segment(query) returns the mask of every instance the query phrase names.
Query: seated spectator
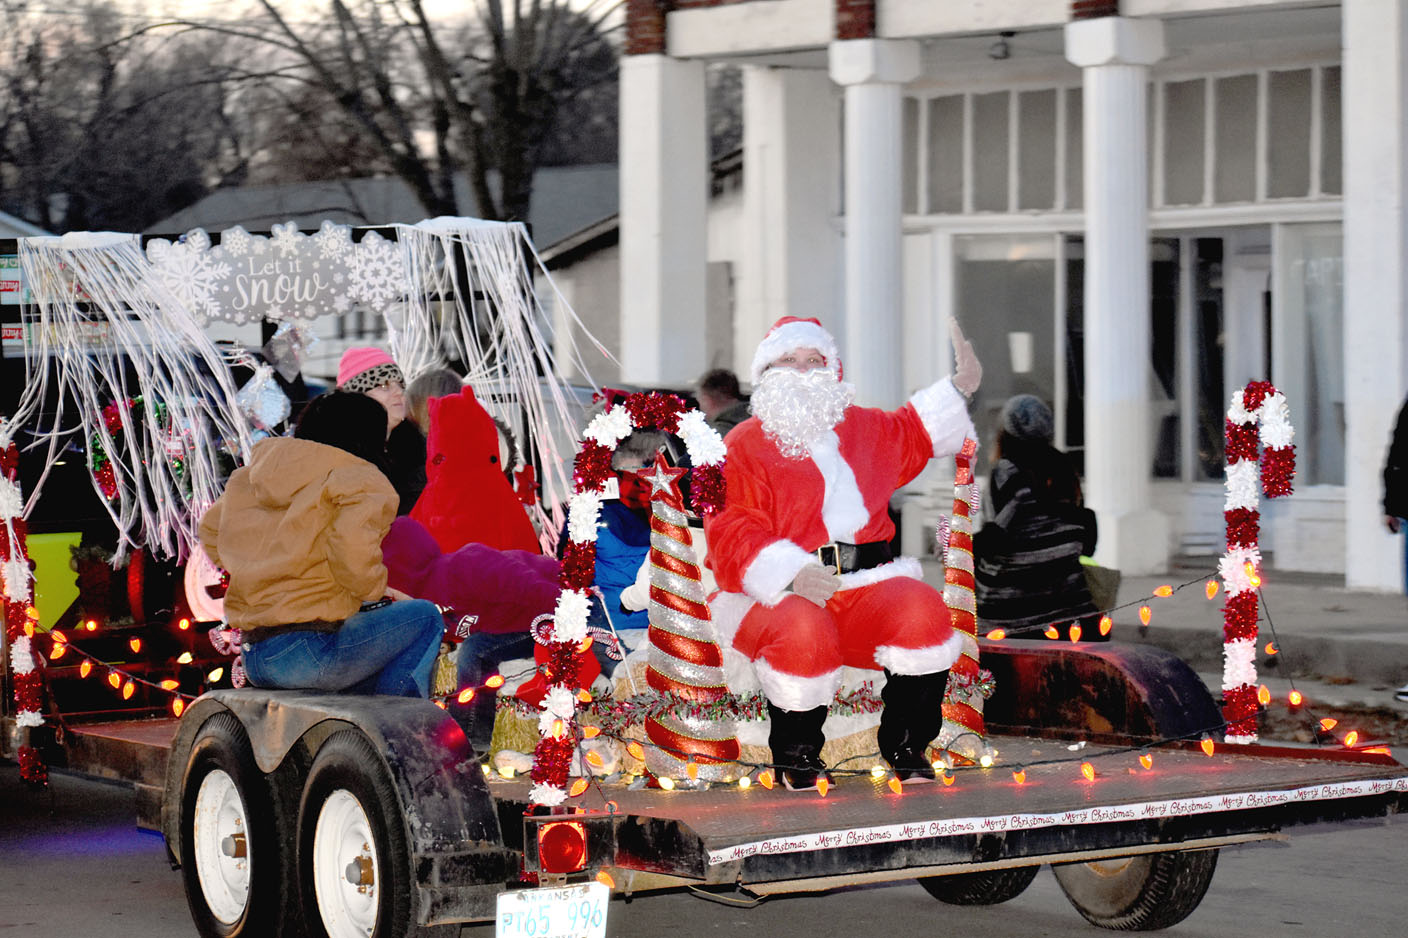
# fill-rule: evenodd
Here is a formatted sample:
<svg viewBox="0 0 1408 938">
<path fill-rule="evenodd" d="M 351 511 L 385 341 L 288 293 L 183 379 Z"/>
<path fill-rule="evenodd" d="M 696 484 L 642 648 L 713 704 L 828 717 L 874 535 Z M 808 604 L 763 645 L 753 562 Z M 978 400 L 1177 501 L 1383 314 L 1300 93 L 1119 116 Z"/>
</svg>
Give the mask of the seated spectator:
<svg viewBox="0 0 1408 938">
<path fill-rule="evenodd" d="M 700 408 L 705 415 L 707 423 L 721 435 L 726 435 L 735 426 L 747 419 L 750 415 L 749 405 L 742 395 L 737 375 L 727 369 L 715 369 L 708 372 L 700 379 L 697 396 Z"/>
<path fill-rule="evenodd" d="M 387 469 L 400 497 L 398 515 L 409 515 L 427 484 L 426 456 L 429 425 L 428 400 L 432 398 L 458 393 L 464 383 L 456 373 L 446 368 L 437 368 L 423 374 L 411 381 L 405 390 L 406 418 L 393 428 L 387 439 Z"/>
<path fill-rule="evenodd" d="M 612 455 L 611 465 L 617 476 L 619 498 L 602 500 L 596 545 L 594 584 L 599 590 L 617 636 L 625 646 L 621 653 L 627 653 L 645 642 L 649 621 L 647 608 L 629 610 L 622 605 L 622 592 L 635 584 L 638 572 L 650 551 L 650 486 L 635 473 L 652 465 L 656 453 L 667 443 L 665 434 L 658 431 L 636 431 L 623 440 Z M 601 603 L 593 602 L 588 627 L 608 629 L 608 621 Z M 610 674 L 618 659 L 607 659 L 606 642 L 595 642 L 593 647 L 605 673 Z M 565 545 L 568 541 L 565 526 L 558 543 Z"/>
<path fill-rule="evenodd" d="M 463 638 L 457 654 L 457 689 L 478 688 L 506 660 L 533 657 L 535 649 L 530 627 L 537 616 L 553 612 L 560 592 L 558 560 L 535 552 L 497 549 L 474 542 L 445 554 L 422 525 L 410 517 L 398 517 L 381 545 L 392 587 L 447 608 L 445 618 L 452 633 L 462 629 Z M 476 748 L 487 749 L 493 727 L 495 694 L 482 690 L 465 706 L 451 700 L 450 712 L 458 717 Z"/>
<path fill-rule="evenodd" d="M 230 573 L 224 608 L 231 625 L 242 631 L 245 668 L 253 686 L 429 697 L 432 666 L 444 631 L 440 613 L 433 603 L 412 599 L 388 587 L 381 545 L 395 515 L 397 494 L 379 467 L 386 436 L 387 411 L 362 393 L 331 392 L 312 401 L 301 415 L 294 438 L 268 438 L 255 444 L 248 464 L 232 473 L 225 490 L 201 520 L 199 535 L 210 560 Z"/>
<path fill-rule="evenodd" d="M 1080 559 L 1094 550 L 1097 534 L 1095 514 L 1083 506 L 1078 478 L 1067 456 L 1052 446 L 1055 420 L 1048 406 L 1033 395 L 1018 395 L 1008 400 L 1002 410 L 988 498 L 991 516 L 974 538 L 977 615 L 984 628 L 1002 628 L 1015 637 L 1033 638 L 1053 623 L 1065 639 L 1073 622 L 1081 624 L 1083 638 L 1098 640 L 1098 612 L 1092 600 Z"/>
<path fill-rule="evenodd" d="M 337 382 L 338 389 L 363 394 L 375 400 L 385 408 L 387 416 L 387 434 L 384 458 L 379 462 L 398 493 L 398 514 L 409 512 L 425 485 L 424 442 L 417 427 L 407 422 L 407 400 L 404 376 L 389 354 L 377 347 L 351 347 L 344 352 L 340 360 Z"/>
<path fill-rule="evenodd" d="M 427 484 L 410 515 L 425 526 L 444 552 L 452 552 L 468 543 L 480 543 L 503 550 L 540 551 L 536 533 L 503 471 L 498 428 L 467 385 L 454 395 L 428 399 L 429 424 L 426 467 Z"/>
</svg>

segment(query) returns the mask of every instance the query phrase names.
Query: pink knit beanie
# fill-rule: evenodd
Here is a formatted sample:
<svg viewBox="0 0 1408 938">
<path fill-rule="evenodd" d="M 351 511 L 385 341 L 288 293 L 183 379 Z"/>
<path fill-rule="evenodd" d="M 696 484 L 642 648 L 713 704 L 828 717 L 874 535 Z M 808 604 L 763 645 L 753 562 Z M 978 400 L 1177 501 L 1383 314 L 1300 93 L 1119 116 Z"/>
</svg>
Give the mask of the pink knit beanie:
<svg viewBox="0 0 1408 938">
<path fill-rule="evenodd" d="M 337 380 L 337 386 L 348 390 L 364 392 L 388 380 L 400 380 L 404 385 L 404 378 L 390 355 L 382 349 L 374 347 L 348 347 L 340 359 Z M 379 379 L 369 384 L 366 379 L 354 380 L 364 375 Z"/>
</svg>

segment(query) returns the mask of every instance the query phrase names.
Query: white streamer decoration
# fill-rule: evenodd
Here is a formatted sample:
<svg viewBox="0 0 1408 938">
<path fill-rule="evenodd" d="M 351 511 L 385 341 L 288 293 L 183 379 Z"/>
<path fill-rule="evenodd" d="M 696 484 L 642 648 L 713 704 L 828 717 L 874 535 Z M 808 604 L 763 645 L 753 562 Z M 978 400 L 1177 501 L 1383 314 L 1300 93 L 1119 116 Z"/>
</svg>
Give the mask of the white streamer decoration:
<svg viewBox="0 0 1408 938">
<path fill-rule="evenodd" d="M 531 508 L 549 548 L 563 523 L 580 408 L 559 374 L 588 374 L 575 340 L 582 335 L 608 360 L 615 359 L 590 336 L 554 287 L 521 224 L 440 217 L 417 225 L 389 226 L 394 237 L 325 222 L 313 236 L 299 232 L 293 222 L 274 226 L 271 238 L 234 228 L 222 231 L 218 244 L 198 228 L 174 242 L 154 238 L 144 251 L 136 235 L 80 234 L 20 240 L 20 273 L 35 301 L 21 311 L 26 353 L 25 387 L 15 414 L 0 427 L 3 439 L 39 415 L 44 400 L 59 400 L 57 413 L 32 433 L 51 467 L 64 447 L 75 443 L 88 450 L 111 456 L 112 477 L 93 485 L 119 533 L 115 564 L 139 544 L 166 556 L 184 557 L 196 541 L 197 519 L 218 495 L 230 462 L 246 461 L 253 439 L 226 366 L 230 363 L 202 329 L 206 322 L 304 319 L 362 308 L 386 316 L 392 354 L 409 379 L 450 359 L 467 363 L 467 379 L 486 408 L 532 441 L 541 457 L 543 498 Z M 535 274 L 554 301 L 560 329 L 549 335 L 550 318 L 538 300 Z M 24 505 L 26 515 L 39 497 L 47 468 Z M 102 411 L 116 401 L 110 427 Z M 121 406 L 141 397 L 142 407 Z"/>
</svg>

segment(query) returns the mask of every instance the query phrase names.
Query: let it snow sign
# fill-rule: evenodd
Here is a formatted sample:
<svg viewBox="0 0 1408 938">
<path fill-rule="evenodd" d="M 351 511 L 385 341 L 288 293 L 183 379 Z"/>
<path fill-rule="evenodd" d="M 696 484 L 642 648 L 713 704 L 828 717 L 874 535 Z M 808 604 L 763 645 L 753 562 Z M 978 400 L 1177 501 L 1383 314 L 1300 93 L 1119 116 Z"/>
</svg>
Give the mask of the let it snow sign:
<svg viewBox="0 0 1408 938">
<path fill-rule="evenodd" d="M 378 313 L 410 291 L 408 266 L 400 244 L 370 231 L 355 245 L 350 226 L 324 221 L 319 231 L 310 236 L 299 231 L 293 222 L 273 226 L 271 237 L 252 235 L 239 226 L 222 232 L 217 246 L 203 229 L 194 229 L 175 242 L 154 238 L 145 246 L 155 289 L 173 294 L 202 324 L 211 320 L 245 323 L 267 318 L 273 320 L 306 319 L 349 312 L 357 303 Z"/>
</svg>

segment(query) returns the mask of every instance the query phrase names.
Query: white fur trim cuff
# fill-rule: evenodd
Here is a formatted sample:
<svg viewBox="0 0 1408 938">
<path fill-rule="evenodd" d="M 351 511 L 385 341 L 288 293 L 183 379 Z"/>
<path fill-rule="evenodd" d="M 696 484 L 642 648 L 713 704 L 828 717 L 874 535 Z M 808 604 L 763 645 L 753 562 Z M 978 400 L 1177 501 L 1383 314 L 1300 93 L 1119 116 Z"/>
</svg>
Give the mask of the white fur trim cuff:
<svg viewBox="0 0 1408 938">
<path fill-rule="evenodd" d="M 767 606 L 775 606 L 784 598 L 786 589 L 802 566 L 810 562 L 819 562 L 815 555 L 805 551 L 796 544 L 786 539 L 778 539 L 762 549 L 748 566 L 743 575 L 743 586 L 746 593 Z"/>
<path fill-rule="evenodd" d="M 716 641 L 723 647 L 730 647 L 743 619 L 756 603 L 752 598 L 742 593 L 718 592 L 709 601 L 711 620 Z M 738 691 L 730 685 L 730 690 Z"/>
<path fill-rule="evenodd" d="M 820 706 L 829 706 L 840 684 L 842 671 L 838 669 L 813 677 L 804 677 L 779 671 L 768 665 L 766 661 L 760 659 L 753 662 L 760 685 L 767 700 L 774 705 L 788 711 L 808 711 Z"/>
<path fill-rule="evenodd" d="M 841 582 L 840 590 L 855 589 L 898 577 L 907 577 L 923 581 L 922 567 L 917 559 L 909 557 L 901 557 L 879 566 L 843 574 L 839 578 Z"/>
<path fill-rule="evenodd" d="M 916 392 L 909 401 L 920 417 L 930 437 L 935 457 L 947 456 L 959 452 L 965 438 L 977 439 L 977 435 L 968 413 L 966 399 L 953 386 L 951 379 L 945 378 Z"/>
<path fill-rule="evenodd" d="M 910 675 L 923 675 L 949 669 L 961 654 L 963 647 L 963 634 L 954 630 L 950 638 L 941 644 L 916 649 L 904 648 L 897 646 L 877 646 L 873 657 L 879 665 L 895 674 Z"/>
<path fill-rule="evenodd" d="M 803 348 L 815 348 L 826 357 L 828 366 L 839 370 L 839 353 L 835 339 L 827 330 L 816 324 L 803 321 L 797 321 L 773 328 L 764 338 L 755 352 L 750 372 L 751 383 L 756 387 L 768 366 L 784 354 Z"/>
</svg>

